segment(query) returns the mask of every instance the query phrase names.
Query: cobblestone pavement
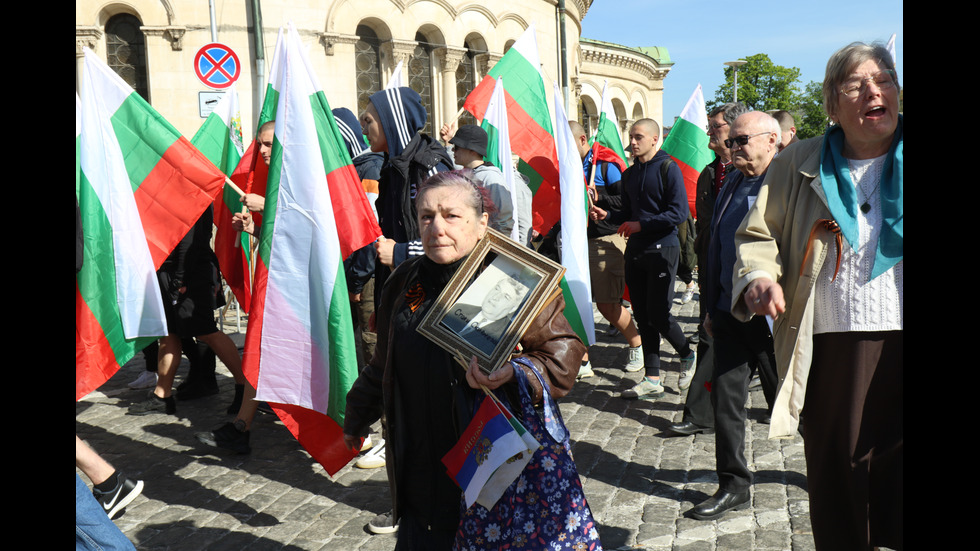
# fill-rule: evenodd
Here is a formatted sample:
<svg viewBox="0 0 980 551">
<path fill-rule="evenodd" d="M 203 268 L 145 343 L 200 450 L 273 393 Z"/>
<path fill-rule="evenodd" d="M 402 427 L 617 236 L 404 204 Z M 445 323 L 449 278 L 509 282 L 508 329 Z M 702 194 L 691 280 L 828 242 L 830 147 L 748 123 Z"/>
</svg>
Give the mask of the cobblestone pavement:
<svg viewBox="0 0 980 551">
<path fill-rule="evenodd" d="M 193 433 L 214 428 L 232 419 L 225 411 L 231 399 L 233 380 L 219 361 L 220 395 L 178 404 L 178 415 L 127 416 L 124 411 L 147 392 L 131 390 L 125 385 L 137 377 L 145 364 L 140 354 L 97 391 L 76 403 L 76 433 L 129 477 L 145 480 L 144 491 L 115 522 L 139 550 L 393 550 L 395 536 L 369 534 L 364 527 L 373 517 L 391 508 L 385 469 L 361 470 L 348 465 L 332 479 L 299 445 L 274 415 L 259 414 L 253 424 L 250 455 L 219 454 L 197 443 Z M 581 380 L 560 406 L 573 440 L 573 451 L 605 549 L 684 550 L 813 550 L 802 439 L 768 440 L 768 426 L 760 422 L 767 408 L 760 388 L 751 389 L 748 405 L 746 455 L 755 477 L 750 508 L 710 521 L 696 521 L 682 514 L 717 490 L 713 435 L 664 437 L 664 429 L 681 418 L 685 393 L 677 390 L 679 360 L 665 342 L 666 396 L 656 401 L 625 401 L 617 395 L 640 379 L 641 373 L 625 373 L 628 351 L 620 336 L 609 334 L 609 325 L 596 313 L 598 342 L 590 351 L 596 377 Z M 673 310 L 688 336 L 697 330 L 697 299 L 682 306 L 679 292 Z M 235 317 L 226 317 L 226 329 L 235 332 Z M 177 384 L 186 374 L 186 359 L 178 374 Z M 231 333 L 238 344 L 243 344 L 243 334 Z"/>
</svg>

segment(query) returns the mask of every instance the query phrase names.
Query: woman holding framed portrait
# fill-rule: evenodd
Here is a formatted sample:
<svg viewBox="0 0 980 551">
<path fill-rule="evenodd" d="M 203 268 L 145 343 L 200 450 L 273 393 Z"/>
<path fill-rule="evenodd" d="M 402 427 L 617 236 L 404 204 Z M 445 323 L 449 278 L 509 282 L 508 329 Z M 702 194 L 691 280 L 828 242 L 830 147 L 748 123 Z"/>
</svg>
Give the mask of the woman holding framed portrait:
<svg viewBox="0 0 980 551">
<path fill-rule="evenodd" d="M 447 473 L 441 458 L 454 446 L 469 423 L 484 386 L 491 390 L 502 388 L 508 396 L 517 394 L 514 369 L 531 370 L 527 363 L 508 362 L 488 375 L 478 367 L 475 355 L 465 371 L 450 352 L 417 332 L 418 326 L 487 231 L 492 204 L 485 191 L 474 183 L 463 171 L 440 173 L 428 179 L 420 188 L 415 200 L 425 255 L 402 263 L 385 283 L 377 315 L 377 352 L 348 393 L 344 429 L 346 442 L 351 449 L 360 446 L 360 439 L 384 413 L 386 419 L 387 467 L 393 502 L 393 520 L 399 522 L 397 549 L 451 549 L 460 524 L 461 490 Z M 547 384 L 554 399 L 566 395 L 575 381 L 578 367 L 585 348 L 563 317 L 564 301 L 560 295 L 537 312 L 520 339 L 522 355 Z M 543 388 L 535 373 L 526 372 L 536 402 L 542 401 Z"/>
</svg>

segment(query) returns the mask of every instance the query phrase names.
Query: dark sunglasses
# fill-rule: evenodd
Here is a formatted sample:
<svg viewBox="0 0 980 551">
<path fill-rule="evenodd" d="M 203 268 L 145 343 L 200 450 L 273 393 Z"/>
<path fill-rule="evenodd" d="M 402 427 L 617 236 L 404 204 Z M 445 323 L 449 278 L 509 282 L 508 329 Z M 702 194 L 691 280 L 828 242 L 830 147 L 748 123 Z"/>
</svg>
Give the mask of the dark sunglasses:
<svg viewBox="0 0 980 551">
<path fill-rule="evenodd" d="M 725 146 L 730 149 L 736 143 L 740 146 L 745 146 L 751 138 L 761 135 L 765 134 L 769 134 L 771 132 L 760 132 L 760 133 L 749 135 L 742 135 L 731 138 L 725 140 Z"/>
</svg>

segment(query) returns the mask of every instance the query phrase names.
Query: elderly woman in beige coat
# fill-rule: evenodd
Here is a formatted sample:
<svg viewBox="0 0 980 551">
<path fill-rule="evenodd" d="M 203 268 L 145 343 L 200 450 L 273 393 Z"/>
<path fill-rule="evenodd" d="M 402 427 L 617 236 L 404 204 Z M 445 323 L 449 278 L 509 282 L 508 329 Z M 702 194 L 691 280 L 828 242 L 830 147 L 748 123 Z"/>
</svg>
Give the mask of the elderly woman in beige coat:
<svg viewBox="0 0 980 551">
<path fill-rule="evenodd" d="M 884 46 L 853 43 L 834 54 L 828 63 L 824 87 L 825 107 L 833 123 L 825 135 L 788 146 L 773 162 L 756 201 L 736 235 L 738 261 L 734 274 L 733 315 L 744 320 L 760 314 L 774 317 L 774 340 L 780 383 L 770 429 L 770 437 L 793 436 L 802 417 L 807 462 L 812 524 L 817 549 L 868 549 L 879 545 L 901 550 L 903 546 L 903 167 L 903 124 L 899 109 L 899 85 L 893 61 Z"/>
</svg>

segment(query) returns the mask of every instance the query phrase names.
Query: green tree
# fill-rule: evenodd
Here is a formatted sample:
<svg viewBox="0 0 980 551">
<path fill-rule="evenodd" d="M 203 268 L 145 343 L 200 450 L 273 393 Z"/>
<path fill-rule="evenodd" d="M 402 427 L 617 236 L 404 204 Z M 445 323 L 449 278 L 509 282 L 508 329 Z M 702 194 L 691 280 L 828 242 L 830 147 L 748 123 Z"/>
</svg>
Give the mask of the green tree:
<svg viewBox="0 0 980 551">
<path fill-rule="evenodd" d="M 805 87 L 797 102 L 795 109 L 788 109 L 793 115 L 796 122 L 797 134 L 800 139 L 804 139 L 821 135 L 825 132 L 828 122 L 828 118 L 824 109 L 823 102 L 822 82 L 810 81 Z"/>
<path fill-rule="evenodd" d="M 766 54 L 760 53 L 743 59 L 748 62 L 738 69 L 738 99 L 755 110 L 769 111 L 780 109 L 788 111 L 793 115 L 796 125 L 798 138 L 803 139 L 821 135 L 825 132 L 828 120 L 823 104 L 822 82 L 813 81 L 803 86 L 799 79 L 800 69 L 793 67 L 789 68 L 774 64 Z M 716 91 L 714 100 L 707 103 L 707 110 L 733 100 L 734 70 L 727 66 L 724 70 L 725 82 Z"/>
<path fill-rule="evenodd" d="M 738 100 L 756 110 L 767 111 L 777 109 L 792 110 L 796 105 L 798 98 L 800 69 L 795 67 L 789 68 L 774 64 L 766 54 L 760 53 L 744 58 L 746 64 L 738 69 Z M 732 101 L 735 73 L 731 67 L 725 67 L 725 82 L 716 91 L 714 100 L 707 103 L 708 111 L 717 105 Z"/>
</svg>

